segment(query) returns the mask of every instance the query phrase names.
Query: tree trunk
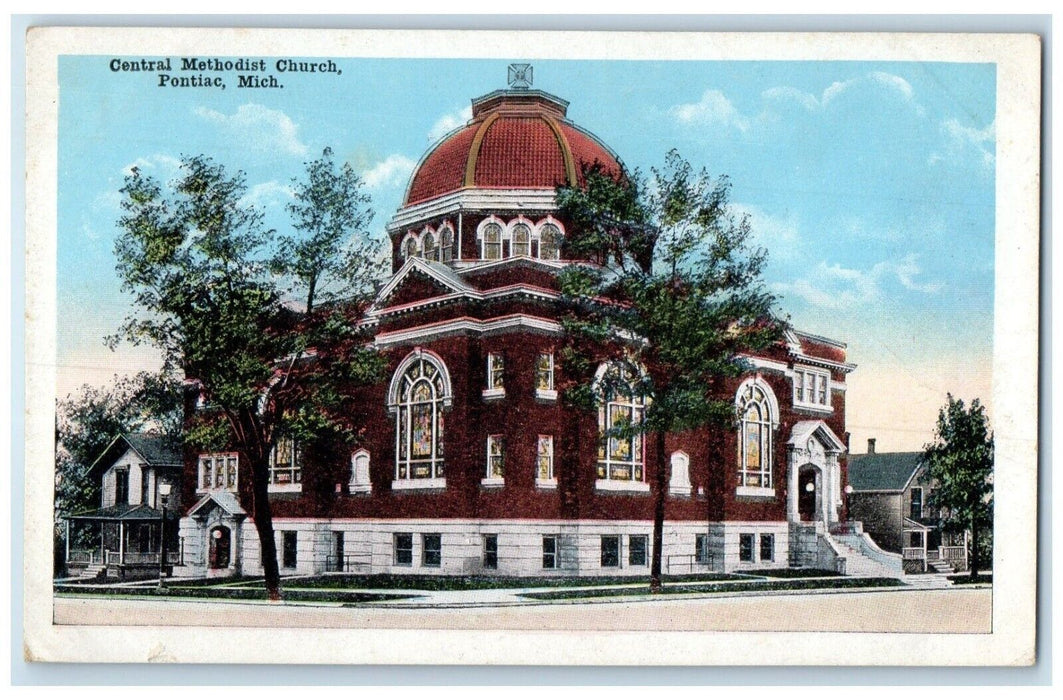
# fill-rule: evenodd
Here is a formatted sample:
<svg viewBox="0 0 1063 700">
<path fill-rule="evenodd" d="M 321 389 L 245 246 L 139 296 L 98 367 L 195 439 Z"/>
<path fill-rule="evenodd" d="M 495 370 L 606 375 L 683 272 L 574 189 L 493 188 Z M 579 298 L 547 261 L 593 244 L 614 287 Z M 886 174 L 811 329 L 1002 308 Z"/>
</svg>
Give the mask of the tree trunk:
<svg viewBox="0 0 1063 700">
<path fill-rule="evenodd" d="M 970 523 L 971 531 L 970 573 L 971 581 L 976 581 L 978 574 L 978 530 L 976 524 L 976 517 L 972 514 Z"/>
<path fill-rule="evenodd" d="M 665 431 L 658 431 L 654 436 L 656 463 L 654 490 L 654 513 L 653 536 L 651 567 L 651 593 L 660 593 L 662 589 L 661 577 L 662 567 L 663 529 L 665 513 L 665 503 L 667 483 L 666 438 Z"/>
<path fill-rule="evenodd" d="M 268 482 L 269 468 L 267 460 L 257 461 L 253 464 L 252 473 L 253 502 L 252 515 L 260 541 L 260 555 L 265 578 L 265 584 L 269 600 L 278 601 L 282 599 L 276 545 L 270 504 L 268 497 Z"/>
</svg>

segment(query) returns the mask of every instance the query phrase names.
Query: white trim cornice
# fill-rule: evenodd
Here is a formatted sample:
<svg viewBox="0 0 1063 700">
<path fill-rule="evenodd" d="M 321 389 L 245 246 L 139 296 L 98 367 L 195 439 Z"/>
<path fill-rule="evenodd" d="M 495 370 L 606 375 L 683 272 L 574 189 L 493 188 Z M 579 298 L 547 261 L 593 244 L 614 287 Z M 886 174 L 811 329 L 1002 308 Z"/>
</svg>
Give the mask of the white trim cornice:
<svg viewBox="0 0 1063 700">
<path fill-rule="evenodd" d="M 507 210 L 556 210 L 555 190 L 551 189 L 512 188 L 465 188 L 419 203 L 399 209 L 385 227 L 389 234 L 426 220 L 455 213 L 459 211 L 480 210 L 490 211 Z"/>
<path fill-rule="evenodd" d="M 374 342 L 379 347 L 384 347 L 427 340 L 454 333 L 466 332 L 482 334 L 504 330 L 523 329 L 537 330 L 560 335 L 562 329 L 560 324 L 547 319 L 519 314 L 488 320 L 482 320 L 465 317 L 400 330 L 381 333 L 377 335 Z"/>
</svg>

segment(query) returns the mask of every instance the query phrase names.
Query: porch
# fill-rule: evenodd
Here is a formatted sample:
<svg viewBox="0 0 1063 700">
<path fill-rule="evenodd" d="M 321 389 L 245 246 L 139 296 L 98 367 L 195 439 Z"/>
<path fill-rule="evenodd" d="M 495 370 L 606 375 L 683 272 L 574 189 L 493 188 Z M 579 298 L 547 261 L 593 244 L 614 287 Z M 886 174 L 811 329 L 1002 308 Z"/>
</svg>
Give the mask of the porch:
<svg viewBox="0 0 1063 700">
<path fill-rule="evenodd" d="M 962 541 L 954 542 L 949 540 L 941 541 L 935 546 L 929 544 L 933 538 L 940 540 L 941 534 L 938 530 L 906 517 L 903 521 L 902 536 L 907 546 L 902 547 L 902 556 L 906 573 L 924 573 L 931 571 L 947 572 L 968 570 L 968 551 L 967 532 L 962 533 Z"/>
<path fill-rule="evenodd" d="M 119 505 L 65 517 L 65 560 L 68 571 L 86 576 L 93 576 L 102 573 L 120 578 L 145 573 L 158 573 L 181 563 L 182 549 L 178 536 L 177 513 L 159 511 L 143 505 Z M 97 533 L 98 545 L 87 547 L 73 545 L 72 528 L 81 529 L 83 533 Z M 82 542 L 88 537 L 75 538 Z"/>
</svg>

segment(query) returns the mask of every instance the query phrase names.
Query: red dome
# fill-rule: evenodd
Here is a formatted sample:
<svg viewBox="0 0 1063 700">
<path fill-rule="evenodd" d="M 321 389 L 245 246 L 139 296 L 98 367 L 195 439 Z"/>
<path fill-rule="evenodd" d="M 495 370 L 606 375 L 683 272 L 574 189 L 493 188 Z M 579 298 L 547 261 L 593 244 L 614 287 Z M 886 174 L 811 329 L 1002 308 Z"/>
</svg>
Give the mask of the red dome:
<svg viewBox="0 0 1063 700">
<path fill-rule="evenodd" d="M 403 205 L 415 204 L 464 188 L 516 188 L 553 189 L 561 184 L 580 185 L 582 165 L 598 161 L 608 170 L 619 175 L 623 170 L 615 154 L 595 137 L 565 119 L 567 103 L 542 91 L 512 90 L 492 93 L 474 101 L 472 121 L 440 142 L 424 157 L 412 176 Z"/>
</svg>

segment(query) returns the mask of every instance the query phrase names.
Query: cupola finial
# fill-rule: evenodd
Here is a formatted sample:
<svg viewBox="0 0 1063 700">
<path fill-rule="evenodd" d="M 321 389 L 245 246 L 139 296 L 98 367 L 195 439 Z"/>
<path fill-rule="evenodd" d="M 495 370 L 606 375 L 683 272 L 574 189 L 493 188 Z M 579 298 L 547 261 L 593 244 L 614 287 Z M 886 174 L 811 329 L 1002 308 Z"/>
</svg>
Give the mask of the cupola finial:
<svg viewBox="0 0 1063 700">
<path fill-rule="evenodd" d="M 510 88 L 515 89 L 526 89 L 530 88 L 533 82 L 533 69 L 531 64 L 525 63 L 514 63 L 509 65 L 508 70 L 508 83 Z"/>
</svg>

